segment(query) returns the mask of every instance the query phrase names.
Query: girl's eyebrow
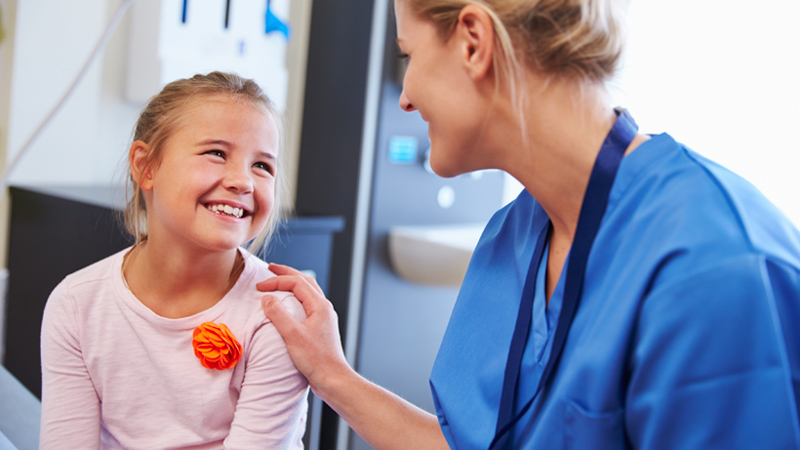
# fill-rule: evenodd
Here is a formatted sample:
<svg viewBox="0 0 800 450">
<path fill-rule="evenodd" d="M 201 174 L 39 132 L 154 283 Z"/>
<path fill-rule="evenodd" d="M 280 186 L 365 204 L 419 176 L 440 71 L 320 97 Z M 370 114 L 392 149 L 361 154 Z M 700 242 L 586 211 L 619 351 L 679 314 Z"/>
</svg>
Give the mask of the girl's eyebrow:
<svg viewBox="0 0 800 450">
<path fill-rule="evenodd" d="M 219 139 L 208 139 L 201 141 L 196 145 L 220 145 L 228 147 L 232 146 L 231 145 L 231 143 L 227 141 Z"/>
<path fill-rule="evenodd" d="M 273 161 L 277 161 L 277 157 L 273 154 L 268 152 L 260 152 L 259 155 L 260 156 L 266 159 L 269 159 Z"/>
</svg>

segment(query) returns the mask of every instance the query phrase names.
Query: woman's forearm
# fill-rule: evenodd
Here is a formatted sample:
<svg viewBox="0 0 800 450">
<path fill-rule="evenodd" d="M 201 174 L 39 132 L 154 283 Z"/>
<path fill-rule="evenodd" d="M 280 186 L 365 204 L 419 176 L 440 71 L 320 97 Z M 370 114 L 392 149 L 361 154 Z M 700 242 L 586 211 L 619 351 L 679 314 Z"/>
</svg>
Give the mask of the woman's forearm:
<svg viewBox="0 0 800 450">
<path fill-rule="evenodd" d="M 326 381 L 324 386 L 315 386 L 315 393 L 340 415 L 366 442 L 377 450 L 438 449 L 449 449 L 448 445 L 443 435 L 436 417 L 376 384 L 370 382 L 348 367 Z"/>
</svg>

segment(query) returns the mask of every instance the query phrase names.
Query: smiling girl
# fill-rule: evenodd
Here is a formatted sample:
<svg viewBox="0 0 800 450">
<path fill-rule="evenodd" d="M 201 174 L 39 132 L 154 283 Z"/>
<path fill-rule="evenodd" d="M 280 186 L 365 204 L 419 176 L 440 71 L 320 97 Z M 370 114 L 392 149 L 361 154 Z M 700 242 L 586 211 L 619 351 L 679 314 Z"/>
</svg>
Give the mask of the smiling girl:
<svg viewBox="0 0 800 450">
<path fill-rule="evenodd" d="M 107 449 L 191 448 L 196 449 L 245 448 L 301 448 L 306 414 L 307 382 L 291 362 L 281 337 L 261 311 L 256 282 L 272 276 L 264 262 L 239 246 L 249 243 L 251 252 L 267 241 L 278 219 L 281 133 L 280 116 L 255 82 L 229 74 L 216 72 L 170 83 L 150 101 L 138 120 L 129 154 L 132 195 L 126 213 L 126 224 L 136 240 L 133 246 L 66 277 L 52 292 L 45 310 L 42 329 L 42 359 L 43 381 L 41 448 Z M 283 293 L 282 301 L 303 320 L 302 308 L 293 297 Z"/>
</svg>

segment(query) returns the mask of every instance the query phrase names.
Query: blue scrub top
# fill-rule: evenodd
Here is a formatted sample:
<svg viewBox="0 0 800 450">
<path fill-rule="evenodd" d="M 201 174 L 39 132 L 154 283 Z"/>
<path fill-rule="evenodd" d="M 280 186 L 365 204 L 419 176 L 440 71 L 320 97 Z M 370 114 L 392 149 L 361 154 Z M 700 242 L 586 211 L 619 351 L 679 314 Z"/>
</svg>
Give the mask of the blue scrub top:
<svg viewBox="0 0 800 450">
<path fill-rule="evenodd" d="M 541 392 L 531 408 L 513 430 L 513 448 L 594 449 L 800 449 L 800 232 L 748 182 L 662 134 L 652 138 L 622 160 L 604 217 L 588 261 L 583 296 L 550 388 Z M 430 383 L 441 427 L 452 449 L 487 449 L 494 436 L 505 366 L 525 278 L 539 231 L 548 223 L 544 210 L 525 190 L 518 198 L 493 216 L 477 245 L 432 372 Z M 515 407 L 519 411 L 532 397 L 548 359 L 563 295 L 565 270 L 546 309 L 542 265 L 534 304 L 532 329 L 525 349 Z"/>
</svg>

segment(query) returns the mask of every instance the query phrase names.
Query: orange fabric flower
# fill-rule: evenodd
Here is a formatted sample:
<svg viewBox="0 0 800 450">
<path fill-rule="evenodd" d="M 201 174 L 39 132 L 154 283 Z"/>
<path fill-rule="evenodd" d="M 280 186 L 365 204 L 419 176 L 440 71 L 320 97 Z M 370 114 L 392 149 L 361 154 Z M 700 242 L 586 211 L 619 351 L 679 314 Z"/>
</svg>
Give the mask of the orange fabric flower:
<svg viewBox="0 0 800 450">
<path fill-rule="evenodd" d="M 212 322 L 205 322 L 195 329 L 193 333 L 193 347 L 195 355 L 199 358 L 203 366 L 210 369 L 224 370 L 232 368 L 240 359 L 242 352 L 242 347 L 233 334 L 226 325 L 221 323 L 218 325 Z"/>
</svg>

